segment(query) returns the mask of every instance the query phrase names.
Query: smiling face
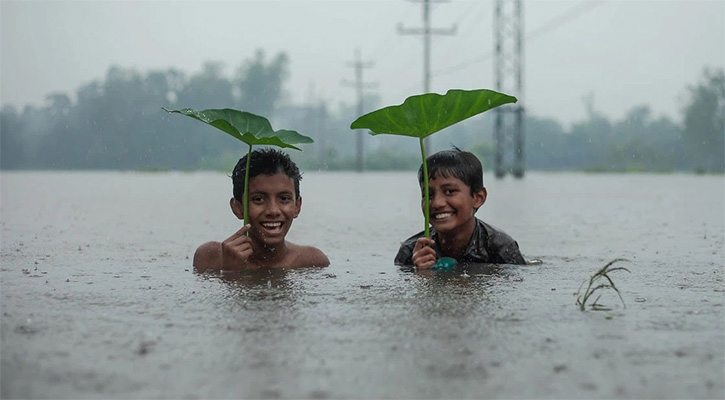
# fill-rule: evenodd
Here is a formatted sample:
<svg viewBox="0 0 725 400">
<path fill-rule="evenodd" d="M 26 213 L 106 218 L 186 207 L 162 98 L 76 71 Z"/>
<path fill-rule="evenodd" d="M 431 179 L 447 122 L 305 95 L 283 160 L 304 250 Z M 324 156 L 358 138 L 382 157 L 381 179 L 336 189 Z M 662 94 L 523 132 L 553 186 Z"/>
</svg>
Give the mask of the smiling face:
<svg viewBox="0 0 725 400">
<path fill-rule="evenodd" d="M 451 175 L 438 174 L 435 178 L 429 180 L 430 208 L 430 223 L 437 231 L 443 234 L 450 234 L 461 233 L 465 235 L 471 235 L 467 232 L 472 233 L 475 223 L 475 212 L 485 202 L 487 193 L 485 188 L 471 193 L 471 189 L 461 180 Z M 421 207 L 425 207 L 424 198 Z"/>
<path fill-rule="evenodd" d="M 244 222 L 252 225 L 248 235 L 256 242 L 269 246 L 274 246 L 283 243 L 293 221 L 300 213 L 302 201 L 300 197 L 295 197 L 295 188 L 293 179 L 280 172 L 272 175 L 260 174 L 249 180 L 249 221 Z M 243 220 L 243 208 L 240 202 L 232 198 L 231 202 L 233 213 Z"/>
</svg>

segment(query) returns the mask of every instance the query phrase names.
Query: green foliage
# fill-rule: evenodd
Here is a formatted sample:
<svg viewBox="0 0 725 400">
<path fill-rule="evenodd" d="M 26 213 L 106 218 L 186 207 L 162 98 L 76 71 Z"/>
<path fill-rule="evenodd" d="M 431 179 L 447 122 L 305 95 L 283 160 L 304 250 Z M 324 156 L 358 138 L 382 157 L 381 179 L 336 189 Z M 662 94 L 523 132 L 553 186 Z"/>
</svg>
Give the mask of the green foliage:
<svg viewBox="0 0 725 400">
<path fill-rule="evenodd" d="M 26 144 L 21 136 L 22 130 L 22 124 L 19 117 L 16 113 L 14 109 L 8 107 L 3 109 L 0 119 L 0 168 L 5 169 L 18 169 L 24 167 L 25 160 Z"/>
<path fill-rule="evenodd" d="M 687 165 L 681 131 L 677 125 L 666 118 L 652 118 L 649 107 L 641 105 L 632 108 L 622 120 L 612 122 L 591 109 L 588 119 L 575 123 L 568 132 L 555 120 L 527 116 L 526 121 L 525 149 L 527 165 L 530 169 L 548 170 L 580 170 L 604 172 L 661 172 L 685 169 Z"/>
<path fill-rule="evenodd" d="M 229 173 L 230 171 L 230 166 L 236 165 L 239 159 L 239 151 L 236 151 L 229 149 L 220 153 L 203 157 L 199 161 L 198 168 L 203 170 L 222 171 Z"/>
<path fill-rule="evenodd" d="M 241 98 L 240 103 L 242 108 L 261 115 L 272 115 L 282 92 L 282 86 L 288 75 L 288 69 L 289 59 L 285 53 L 280 53 L 270 62 L 265 65 L 265 57 L 264 53 L 261 49 L 256 52 L 253 60 L 248 61 L 238 70 L 236 82 L 240 90 Z"/>
<path fill-rule="evenodd" d="M 515 103 L 517 98 L 486 89 L 469 91 L 455 90 L 450 90 L 444 95 L 430 93 L 408 97 L 401 105 L 386 107 L 361 116 L 351 124 L 350 129 L 369 129 L 372 135 L 381 134 L 388 134 L 424 138 L 447 127 L 501 105 L 509 103 Z"/>
<path fill-rule="evenodd" d="M 359 117 L 351 124 L 350 129 L 369 129 L 371 134 L 385 134 L 407 136 L 419 138 L 419 143 L 423 169 L 424 195 L 424 232 L 426 237 L 430 237 L 429 181 L 425 150 L 423 139 L 445 128 L 501 105 L 516 102 L 517 98 L 486 89 L 469 91 L 453 89 L 448 91 L 445 95 L 430 93 L 408 97 L 401 105 L 385 107 Z"/>
<path fill-rule="evenodd" d="M 376 171 L 396 170 L 399 171 L 405 170 L 416 171 L 420 165 L 420 160 L 419 155 L 402 153 L 393 149 L 381 148 L 379 150 L 368 152 L 365 158 L 365 170 Z"/>
<path fill-rule="evenodd" d="M 576 294 L 577 298 L 576 304 L 580 306 L 580 311 L 585 311 L 587 303 L 591 309 L 597 311 L 608 310 L 611 309 L 598 303 L 601 293 L 593 302 L 588 303 L 594 293 L 601 290 L 610 289 L 614 290 L 619 297 L 622 304 L 626 307 L 619 291 L 619 290 L 609 276 L 610 273 L 621 270 L 630 272 L 627 268 L 621 267 L 612 267 L 612 265 L 618 262 L 628 260 L 619 258 L 611 261 L 601 268 L 589 278 L 587 288 L 582 294 L 581 289 L 587 281 L 583 282 Z"/>
<path fill-rule="evenodd" d="M 183 104 L 188 107 L 196 109 L 205 108 L 222 108 L 231 105 L 238 104 L 239 99 L 234 96 L 234 87 L 233 82 L 229 81 L 224 75 L 224 63 L 208 61 L 203 63 L 201 71 L 187 79 L 182 75 L 170 75 L 167 73 L 165 78 L 167 89 L 163 89 L 163 82 L 159 91 L 168 90 L 176 96 L 174 104 Z M 169 104 L 168 100 L 165 104 Z"/>
<path fill-rule="evenodd" d="M 493 163 L 495 153 L 495 149 L 494 144 L 491 140 L 482 138 L 473 143 L 470 147 L 470 151 L 481 161 L 484 171 L 486 171 Z"/>
<path fill-rule="evenodd" d="M 688 147 L 690 160 L 696 170 L 721 172 L 725 171 L 725 75 L 722 68 L 715 70 L 705 69 L 700 84 L 688 87 L 689 97 L 688 104 L 683 108 L 684 120 L 684 136 Z"/>
<path fill-rule="evenodd" d="M 143 71 L 112 66 L 105 76 L 80 86 L 72 94 L 50 93 L 44 104 L 22 108 L 4 107 L 0 112 L 0 169 L 109 169 L 132 170 L 192 170 L 201 168 L 226 169 L 230 159 L 237 159 L 244 153 L 229 147 L 229 135 L 197 135 L 199 127 L 164 113 L 158 107 L 165 104 L 170 108 L 190 107 L 195 109 L 232 107 L 253 112 L 267 102 L 265 96 L 273 97 L 274 113 L 255 112 L 269 117 L 276 126 L 296 126 L 300 132 L 309 132 L 316 145 L 298 156 L 314 170 L 354 170 L 355 135 L 340 135 L 357 116 L 353 105 L 338 104 L 333 111 L 323 101 L 318 105 L 277 105 L 282 98 L 286 58 L 284 54 L 260 58 L 253 55 L 243 62 L 233 80 L 224 76 L 224 64 L 207 61 L 199 71 L 188 74 L 176 69 Z M 588 116 L 567 128 L 554 118 L 525 114 L 525 149 L 527 168 L 534 170 L 588 170 L 606 172 L 641 171 L 673 171 L 722 172 L 723 147 L 722 110 L 718 112 L 717 103 L 722 104 L 722 70 L 710 70 L 689 88 L 681 121 L 653 115 L 646 105 L 636 105 L 621 119 L 607 119 L 590 102 Z M 449 127 L 446 136 L 430 135 L 431 149 L 454 145 L 471 150 L 480 157 L 487 170 L 492 158 L 486 156 L 494 142 L 492 135 L 493 118 L 485 113 L 472 124 L 461 123 Z M 420 154 L 415 146 L 406 146 L 407 136 L 379 135 L 374 141 L 377 146 L 366 146 L 366 170 L 407 169 L 411 158 Z M 257 86 L 240 86 L 245 79 L 251 82 L 259 79 L 271 81 Z M 395 149 L 396 157 L 385 162 L 384 149 Z M 268 90 L 263 96 L 254 92 L 259 90 Z"/>
<path fill-rule="evenodd" d="M 249 196 L 248 191 L 251 155 L 253 145 L 268 145 L 299 150 L 294 144 L 313 143 L 312 139 L 291 130 L 273 130 L 270 123 L 266 118 L 250 113 L 233 109 L 210 109 L 199 111 L 191 109 L 171 110 L 162 108 L 169 113 L 177 113 L 200 121 L 216 128 L 247 144 L 248 148 L 244 183 L 245 195 L 243 200 L 244 216 L 245 223 L 249 222 L 248 211 L 248 202 Z"/>
<path fill-rule="evenodd" d="M 300 150 L 295 144 L 314 143 L 311 138 L 290 130 L 273 130 L 270 123 L 266 118 L 250 113 L 233 109 L 210 109 L 199 111 L 191 109 L 171 110 L 163 108 L 166 112 L 182 114 L 210 125 L 249 145 L 267 145 Z"/>
<path fill-rule="evenodd" d="M 178 109 L 180 105 L 201 108 L 218 108 L 240 104 L 241 96 L 233 81 L 224 76 L 222 63 L 207 62 L 200 71 L 188 75 L 176 69 L 156 70 L 141 73 L 136 70 L 113 66 L 99 79 L 80 86 L 72 97 L 62 93 L 51 93 L 42 106 L 29 106 L 19 110 L 4 108 L 0 114 L 2 145 L 1 168 L 61 169 L 108 169 L 137 170 L 141 169 L 180 170 L 198 169 L 209 159 L 227 151 L 229 142 L 225 135 L 194 135 L 198 127 L 168 116 L 159 109 L 160 104 Z M 266 94 L 277 101 L 281 97 L 278 91 Z"/>
</svg>

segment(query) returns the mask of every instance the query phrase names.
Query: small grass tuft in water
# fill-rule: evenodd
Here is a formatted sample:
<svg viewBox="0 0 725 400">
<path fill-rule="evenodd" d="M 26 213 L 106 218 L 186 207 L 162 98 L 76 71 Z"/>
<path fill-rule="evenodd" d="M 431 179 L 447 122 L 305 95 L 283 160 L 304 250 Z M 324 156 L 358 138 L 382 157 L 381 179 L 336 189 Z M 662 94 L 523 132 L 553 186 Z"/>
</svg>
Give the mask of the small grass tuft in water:
<svg viewBox="0 0 725 400">
<path fill-rule="evenodd" d="M 584 281 L 580 286 L 576 294 L 577 298 L 576 304 L 580 306 L 580 311 L 585 311 L 588 303 L 595 292 L 605 289 L 613 289 L 617 294 L 622 302 L 623 306 L 626 308 L 624 301 L 617 287 L 609 276 L 610 273 L 621 270 L 630 272 L 626 267 L 611 267 L 615 263 L 629 260 L 618 258 L 611 261 L 592 275 L 588 281 L 588 285 L 585 291 L 581 294 L 581 289 L 587 281 Z M 606 311 L 611 309 L 598 303 L 601 296 L 601 292 L 589 305 L 592 310 L 599 311 Z"/>
</svg>

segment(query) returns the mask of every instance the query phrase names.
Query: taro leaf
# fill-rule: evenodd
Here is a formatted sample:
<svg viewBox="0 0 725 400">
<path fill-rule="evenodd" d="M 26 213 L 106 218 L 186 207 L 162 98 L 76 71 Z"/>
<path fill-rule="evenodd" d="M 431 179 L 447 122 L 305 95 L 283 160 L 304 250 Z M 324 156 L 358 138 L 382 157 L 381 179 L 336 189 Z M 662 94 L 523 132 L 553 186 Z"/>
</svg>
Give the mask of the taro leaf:
<svg viewBox="0 0 725 400">
<path fill-rule="evenodd" d="M 430 237 L 429 226 L 429 185 L 424 142 L 424 138 L 447 127 L 501 105 L 518 101 L 515 97 L 490 90 L 482 89 L 469 91 L 453 89 L 443 95 L 428 93 L 409 97 L 400 105 L 386 107 L 361 116 L 351 124 L 350 129 L 368 129 L 372 135 L 381 134 L 389 134 L 406 136 L 418 138 L 421 151 L 424 181 L 424 231 L 425 237 Z"/>
<path fill-rule="evenodd" d="M 269 145 L 300 150 L 295 144 L 312 143 L 312 139 L 291 130 L 273 130 L 270 123 L 266 118 L 250 113 L 233 109 L 210 109 L 199 111 L 188 108 L 177 110 L 170 110 L 163 108 L 168 113 L 178 113 L 198 120 L 221 130 L 241 141 L 249 145 Z"/>
<path fill-rule="evenodd" d="M 244 187 L 249 188 L 249 177 L 252 145 L 270 145 L 282 148 L 289 148 L 300 150 L 295 144 L 312 143 L 313 139 L 291 130 L 284 130 L 274 131 L 266 118 L 250 113 L 233 109 L 210 109 L 199 111 L 188 108 L 177 110 L 170 110 L 163 108 L 167 113 L 178 113 L 198 120 L 221 130 L 248 145 L 246 172 L 244 179 Z M 249 197 L 247 190 L 243 198 L 244 220 L 246 224 L 249 220 L 248 207 Z"/>
<path fill-rule="evenodd" d="M 512 96 L 485 89 L 467 91 L 463 90 L 451 89 L 444 95 L 429 93 L 409 97 L 400 105 L 386 107 L 361 116 L 351 124 L 350 129 L 368 129 L 372 135 L 381 134 L 392 134 L 420 138 L 424 138 L 440 130 L 493 108 L 509 103 L 514 103 L 518 100 Z"/>
</svg>

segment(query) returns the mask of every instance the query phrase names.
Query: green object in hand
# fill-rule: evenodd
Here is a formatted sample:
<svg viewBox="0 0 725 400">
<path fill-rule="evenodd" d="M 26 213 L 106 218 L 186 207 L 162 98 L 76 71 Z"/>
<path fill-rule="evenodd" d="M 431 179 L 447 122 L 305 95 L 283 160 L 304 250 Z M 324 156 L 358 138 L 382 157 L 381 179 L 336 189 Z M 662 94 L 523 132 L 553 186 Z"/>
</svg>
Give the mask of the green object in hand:
<svg viewBox="0 0 725 400">
<path fill-rule="evenodd" d="M 425 138 L 447 127 L 491 109 L 510 103 L 516 103 L 517 99 L 512 96 L 486 89 L 468 90 L 451 89 L 444 95 L 429 93 L 407 97 L 403 104 L 385 107 L 359 117 L 351 124 L 350 129 L 368 129 L 372 135 L 385 134 L 406 136 L 418 138 L 422 160 L 423 173 L 424 229 L 425 237 L 430 237 L 429 180 L 424 142 Z"/>
<path fill-rule="evenodd" d="M 435 264 L 430 268 L 439 271 L 449 271 L 456 267 L 458 263 L 454 258 L 448 257 L 443 257 L 439 259 L 438 259 Z"/>
</svg>

